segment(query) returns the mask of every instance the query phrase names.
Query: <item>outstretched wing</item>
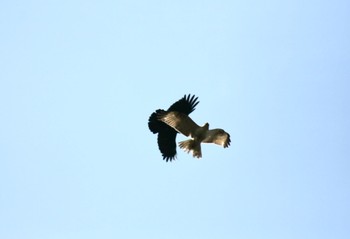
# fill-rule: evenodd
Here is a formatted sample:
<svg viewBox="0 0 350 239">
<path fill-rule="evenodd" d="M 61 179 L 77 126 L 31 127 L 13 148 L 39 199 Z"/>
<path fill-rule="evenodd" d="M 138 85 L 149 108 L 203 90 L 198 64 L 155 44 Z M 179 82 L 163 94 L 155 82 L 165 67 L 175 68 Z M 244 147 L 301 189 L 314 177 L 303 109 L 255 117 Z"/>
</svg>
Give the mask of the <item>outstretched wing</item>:
<svg viewBox="0 0 350 239">
<path fill-rule="evenodd" d="M 231 139 L 230 141 L 230 136 L 228 133 L 221 129 L 213 129 L 207 131 L 206 138 L 201 142 L 208 143 L 214 143 L 222 146 L 225 148 L 226 148 L 230 145 Z"/>
<path fill-rule="evenodd" d="M 188 115 L 195 110 L 195 108 L 198 104 L 199 103 L 198 98 L 193 95 L 191 97 L 190 93 L 189 95 L 185 96 L 170 106 L 168 110 L 166 111 L 175 111 L 183 113 L 187 115 Z M 164 111 L 164 110 L 159 109 L 154 112 L 153 112 L 149 118 L 148 122 L 148 126 L 151 132 L 155 134 L 163 131 L 167 129 L 169 126 L 162 122 L 157 119 L 157 113 Z"/>
<path fill-rule="evenodd" d="M 159 132 L 158 135 L 157 139 L 158 147 L 163 157 L 163 160 L 170 161 L 174 159 L 175 159 L 176 153 L 176 134 L 177 136 L 176 130 L 174 134 L 173 131 L 174 131 L 172 128 L 168 127 L 170 129 L 163 131 Z M 171 133 L 170 131 L 171 129 Z"/>
<path fill-rule="evenodd" d="M 172 112 L 159 112 L 157 115 L 159 120 L 160 120 L 176 130 L 177 131 L 185 135 L 185 136 L 189 136 L 194 135 L 195 132 L 199 127 L 189 116 L 183 113 L 174 111 L 170 111 Z"/>
<path fill-rule="evenodd" d="M 175 159 L 176 153 L 176 139 L 177 131 L 163 122 L 157 119 L 157 114 L 161 112 L 166 112 L 163 110 L 159 109 L 154 112 L 150 115 L 148 122 L 148 126 L 151 132 L 155 134 L 158 133 L 158 146 L 161 153 L 162 153 L 163 159 L 167 161 Z M 168 110 L 175 110 L 183 113 L 187 115 L 194 111 L 199 101 L 196 100 L 199 98 L 189 94 L 190 95 L 185 96 L 170 106 Z"/>
<path fill-rule="evenodd" d="M 192 95 L 192 98 L 190 94 L 188 95 L 183 95 L 185 96 L 170 106 L 168 110 L 166 111 L 175 111 L 183 113 L 187 115 L 188 115 L 195 110 L 195 108 L 199 102 L 198 99 L 199 98 L 194 96 L 196 95 Z"/>
</svg>

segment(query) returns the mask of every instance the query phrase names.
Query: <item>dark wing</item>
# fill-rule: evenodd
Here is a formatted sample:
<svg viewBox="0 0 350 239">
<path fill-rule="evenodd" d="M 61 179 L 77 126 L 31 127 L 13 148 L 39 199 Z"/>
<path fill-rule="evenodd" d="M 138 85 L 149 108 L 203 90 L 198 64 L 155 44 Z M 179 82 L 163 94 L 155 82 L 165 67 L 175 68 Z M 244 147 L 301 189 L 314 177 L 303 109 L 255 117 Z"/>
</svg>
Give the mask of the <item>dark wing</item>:
<svg viewBox="0 0 350 239">
<path fill-rule="evenodd" d="M 174 160 L 176 156 L 176 132 L 174 135 L 172 127 L 171 129 L 170 127 L 171 131 L 172 132 L 168 132 L 168 130 L 163 131 L 158 133 L 157 141 L 158 145 L 158 147 L 163 157 L 163 160 L 169 161 Z"/>
<path fill-rule="evenodd" d="M 186 94 L 184 97 L 179 100 L 169 107 L 168 111 L 176 111 L 188 115 L 196 109 L 194 108 L 198 105 L 199 101 L 197 101 L 198 97 L 195 97 L 195 95 L 191 96 L 190 93 L 187 97 Z"/>
<path fill-rule="evenodd" d="M 159 109 L 152 113 L 149 119 L 148 125 L 151 132 L 155 134 L 158 133 L 157 141 L 159 150 L 162 153 L 163 159 L 167 161 L 175 159 L 176 153 L 176 136 L 177 132 L 172 128 L 163 122 L 159 121 L 157 118 L 157 114 L 158 114 L 165 111 Z"/>
<path fill-rule="evenodd" d="M 159 120 L 160 120 L 173 128 L 177 131 L 185 135 L 185 136 L 189 136 L 194 135 L 195 131 L 200 127 L 186 114 L 174 111 L 170 111 L 172 112 L 161 112 L 157 114 Z"/>
<path fill-rule="evenodd" d="M 199 103 L 198 98 L 193 95 L 191 97 L 190 93 L 189 95 L 185 96 L 173 104 L 169 107 L 168 111 L 175 111 L 183 113 L 187 115 L 188 115 L 195 110 L 195 108 L 198 104 Z M 161 132 L 167 129 L 169 126 L 162 122 L 157 119 L 157 113 L 164 111 L 164 110 L 159 109 L 154 112 L 153 112 L 149 118 L 148 125 L 149 128 L 151 132 L 155 134 L 156 133 Z"/>
<path fill-rule="evenodd" d="M 230 136 L 228 133 L 221 129 L 211 129 L 213 130 L 208 130 L 206 137 L 202 142 L 207 143 L 214 143 L 222 146 L 225 148 L 226 148 L 230 145 L 231 139 L 230 141 Z"/>
<path fill-rule="evenodd" d="M 163 122 L 158 120 L 157 114 L 165 111 L 159 109 L 153 112 L 149 118 L 148 125 L 149 128 L 152 133 L 158 133 L 158 147 L 161 152 L 163 157 L 166 161 L 175 159 L 176 153 L 176 139 L 177 131 L 172 128 Z M 175 110 L 183 113 L 187 115 L 194 111 L 199 101 L 197 101 L 198 97 L 193 96 L 189 95 L 185 96 L 170 106 L 168 110 Z"/>
</svg>

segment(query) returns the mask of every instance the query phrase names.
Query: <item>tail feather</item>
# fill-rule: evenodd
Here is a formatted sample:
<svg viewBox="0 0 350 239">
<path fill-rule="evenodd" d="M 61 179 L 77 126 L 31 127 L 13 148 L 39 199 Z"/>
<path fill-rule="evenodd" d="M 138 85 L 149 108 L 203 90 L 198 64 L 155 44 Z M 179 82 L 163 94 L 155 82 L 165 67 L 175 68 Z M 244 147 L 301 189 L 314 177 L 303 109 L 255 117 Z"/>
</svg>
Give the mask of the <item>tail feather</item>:
<svg viewBox="0 0 350 239">
<path fill-rule="evenodd" d="M 179 142 L 179 147 L 185 151 L 185 152 L 190 153 L 192 150 L 193 156 L 193 157 L 200 158 L 202 157 L 201 148 L 200 142 L 197 142 L 191 139 L 187 140 Z"/>
</svg>

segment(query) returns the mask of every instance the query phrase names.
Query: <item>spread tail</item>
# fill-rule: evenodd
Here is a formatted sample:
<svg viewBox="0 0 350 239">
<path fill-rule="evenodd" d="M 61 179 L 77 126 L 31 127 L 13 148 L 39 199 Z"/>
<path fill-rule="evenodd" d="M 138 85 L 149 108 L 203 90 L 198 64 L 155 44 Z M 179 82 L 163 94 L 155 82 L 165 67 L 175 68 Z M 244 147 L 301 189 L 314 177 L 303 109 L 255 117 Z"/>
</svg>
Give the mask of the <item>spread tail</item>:
<svg viewBox="0 0 350 239">
<path fill-rule="evenodd" d="M 179 147 L 184 150 L 184 151 L 188 153 L 192 151 L 193 155 L 193 157 L 200 158 L 202 157 L 201 148 L 200 142 L 197 142 L 191 139 L 187 140 L 179 142 Z"/>
</svg>

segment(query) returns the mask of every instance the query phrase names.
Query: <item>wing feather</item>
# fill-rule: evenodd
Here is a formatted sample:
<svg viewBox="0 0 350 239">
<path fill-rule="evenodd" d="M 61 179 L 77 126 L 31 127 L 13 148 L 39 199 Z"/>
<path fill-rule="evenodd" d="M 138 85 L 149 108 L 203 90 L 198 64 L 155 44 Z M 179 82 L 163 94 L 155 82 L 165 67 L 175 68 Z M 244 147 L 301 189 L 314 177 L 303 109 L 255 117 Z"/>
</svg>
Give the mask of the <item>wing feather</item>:
<svg viewBox="0 0 350 239">
<path fill-rule="evenodd" d="M 172 130 L 168 132 L 166 131 L 162 131 L 158 133 L 157 141 L 158 145 L 158 147 L 162 155 L 163 159 L 163 160 L 170 161 L 174 160 L 176 156 L 177 151 L 176 150 L 176 138 L 177 132 L 171 128 L 170 127 L 168 128 Z"/>
<path fill-rule="evenodd" d="M 225 148 L 226 148 L 230 145 L 231 139 L 230 141 L 230 136 L 228 133 L 221 129 L 213 129 L 207 131 L 207 134 L 205 138 L 202 142 L 207 143 L 214 143 L 222 146 Z"/>
<path fill-rule="evenodd" d="M 158 113 L 158 119 L 165 123 L 176 130 L 177 131 L 185 135 L 186 136 L 190 136 L 194 134 L 195 132 L 199 127 L 189 116 L 180 112 L 172 111 L 170 112 L 164 112 Z"/>
<path fill-rule="evenodd" d="M 196 95 L 192 95 L 192 97 L 189 93 L 189 95 L 183 95 L 185 96 L 173 104 L 169 107 L 168 111 L 175 111 L 183 113 L 187 115 L 188 115 L 195 110 L 195 108 L 199 102 L 198 99 L 199 98 L 194 96 Z"/>
</svg>

